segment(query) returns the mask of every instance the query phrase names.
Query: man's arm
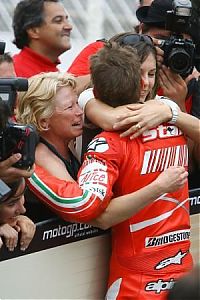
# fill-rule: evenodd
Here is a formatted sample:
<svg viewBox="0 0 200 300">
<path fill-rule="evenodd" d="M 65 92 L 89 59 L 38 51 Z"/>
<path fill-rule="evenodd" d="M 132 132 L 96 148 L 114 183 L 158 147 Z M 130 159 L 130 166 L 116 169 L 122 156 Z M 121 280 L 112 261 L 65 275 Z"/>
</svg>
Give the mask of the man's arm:
<svg viewBox="0 0 200 300">
<path fill-rule="evenodd" d="M 148 188 L 144 188 L 131 194 L 113 199 L 111 208 L 109 206 L 112 196 L 112 189 L 114 184 L 118 177 L 120 165 L 123 158 L 120 154 L 120 145 L 107 140 L 110 149 L 107 153 L 89 152 L 86 155 L 78 176 L 78 184 L 72 179 L 65 168 L 66 176 L 63 169 L 59 178 L 57 173 L 61 166 L 59 168 L 53 167 L 47 171 L 44 166 L 36 166 L 36 170 L 32 177 L 28 180 L 30 189 L 47 205 L 53 209 L 59 216 L 65 220 L 89 223 L 95 220 L 92 224 L 103 228 L 107 228 L 127 218 L 149 203 L 154 200 L 162 194 L 178 188 L 186 178 L 187 174 L 183 168 L 177 168 L 165 174 L 163 172 L 163 177 L 158 178 L 156 183 L 152 183 Z M 101 134 L 98 140 L 92 141 L 89 146 L 91 151 L 94 144 L 100 147 L 105 147 L 107 143 L 103 143 L 105 139 Z M 48 164 L 52 166 L 51 161 Z"/>
<path fill-rule="evenodd" d="M 94 220 L 90 224 L 94 226 L 99 227 L 102 229 L 107 229 L 113 226 L 126 220 L 132 216 L 159 197 L 164 194 L 178 190 L 186 182 L 188 174 L 183 167 L 171 167 L 165 171 L 158 176 L 153 182 L 137 191 L 129 194 L 112 199 L 108 206 L 99 217 Z"/>
</svg>

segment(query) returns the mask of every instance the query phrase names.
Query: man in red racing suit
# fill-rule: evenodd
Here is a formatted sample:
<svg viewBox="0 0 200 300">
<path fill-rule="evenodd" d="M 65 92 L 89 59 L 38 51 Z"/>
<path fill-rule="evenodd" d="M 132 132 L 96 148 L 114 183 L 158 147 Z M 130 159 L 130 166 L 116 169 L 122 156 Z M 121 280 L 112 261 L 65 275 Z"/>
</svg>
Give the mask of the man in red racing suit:
<svg viewBox="0 0 200 300">
<path fill-rule="evenodd" d="M 187 147 L 181 131 L 174 125 L 164 124 L 145 132 L 141 137 L 134 140 L 121 139 L 118 133 L 104 132 L 99 135 L 90 143 L 82 166 L 79 172 L 78 180 L 79 186 L 75 183 L 57 179 L 38 167 L 29 182 L 30 186 L 44 202 L 53 207 L 64 218 L 86 222 L 98 216 L 108 204 L 113 194 L 115 197 L 136 191 L 152 182 L 161 172 L 170 166 L 187 166 Z M 187 183 L 185 186 L 176 192 L 164 195 L 137 213 L 126 221 L 115 226 L 112 230 L 112 254 L 110 268 L 109 286 L 107 295 L 107 299 L 165 299 L 168 291 L 176 280 L 192 268 L 192 259 L 189 250 L 190 244 L 189 239 L 190 235 L 188 189 Z"/>
<path fill-rule="evenodd" d="M 109 287 L 106 299 L 165 299 L 166 293 L 172 286 L 175 280 L 191 268 L 192 260 L 189 251 L 190 244 L 189 239 L 190 234 L 188 192 L 187 184 L 180 190 L 171 194 L 164 195 L 126 221 L 115 226 L 112 230 L 112 254 L 110 268 Z M 135 141 L 131 141 L 127 139 L 121 139 L 117 133 L 103 133 L 98 136 L 89 144 L 88 149 L 79 177 L 79 186 L 89 186 L 95 191 L 97 190 L 105 196 L 107 192 L 107 184 L 111 184 L 115 196 L 123 195 L 138 190 L 153 181 L 160 172 L 172 165 L 182 165 L 187 166 L 187 147 L 180 131 L 177 127 L 165 125 L 151 130 Z M 93 173 L 88 171 L 88 165 L 93 169 Z"/>
</svg>

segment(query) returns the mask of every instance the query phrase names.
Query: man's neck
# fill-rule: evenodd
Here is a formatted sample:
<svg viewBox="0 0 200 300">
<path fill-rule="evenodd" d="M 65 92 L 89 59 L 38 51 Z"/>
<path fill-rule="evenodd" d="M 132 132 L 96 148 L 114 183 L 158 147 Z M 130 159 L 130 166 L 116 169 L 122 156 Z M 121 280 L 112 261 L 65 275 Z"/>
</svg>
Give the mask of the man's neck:
<svg viewBox="0 0 200 300">
<path fill-rule="evenodd" d="M 29 48 L 30 48 L 35 52 L 40 55 L 48 59 L 53 63 L 56 63 L 58 60 L 58 56 L 61 54 L 55 53 L 55 51 L 50 50 L 43 46 L 42 48 L 41 45 L 37 45 L 32 43 L 33 44 L 29 44 Z"/>
</svg>

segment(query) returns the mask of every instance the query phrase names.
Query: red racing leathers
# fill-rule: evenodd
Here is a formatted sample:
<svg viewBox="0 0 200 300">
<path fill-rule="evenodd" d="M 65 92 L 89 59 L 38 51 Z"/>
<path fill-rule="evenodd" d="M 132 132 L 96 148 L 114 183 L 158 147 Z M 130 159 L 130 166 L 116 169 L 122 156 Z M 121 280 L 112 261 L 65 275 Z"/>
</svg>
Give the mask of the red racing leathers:
<svg viewBox="0 0 200 300">
<path fill-rule="evenodd" d="M 90 143 L 82 166 L 79 172 L 78 181 L 79 185 L 59 180 L 37 167 L 36 172 L 30 180 L 30 186 L 38 195 L 45 202 L 54 208 L 62 217 L 77 221 L 88 221 L 100 214 L 109 203 L 113 192 L 115 197 L 136 191 L 152 182 L 160 173 L 170 166 L 183 166 L 187 167 L 188 155 L 186 143 L 181 131 L 176 126 L 165 124 L 145 132 L 142 136 L 134 140 L 127 138 L 120 139 L 119 133 L 104 132 L 99 135 Z M 110 268 L 109 287 L 106 299 L 166 299 L 166 293 L 172 286 L 175 280 L 190 269 L 192 265 L 192 260 L 189 250 L 190 244 L 189 240 L 190 232 L 188 193 L 188 187 L 186 183 L 182 189 L 170 194 L 165 194 L 124 222 L 115 226 L 112 230 L 112 254 Z"/>
</svg>

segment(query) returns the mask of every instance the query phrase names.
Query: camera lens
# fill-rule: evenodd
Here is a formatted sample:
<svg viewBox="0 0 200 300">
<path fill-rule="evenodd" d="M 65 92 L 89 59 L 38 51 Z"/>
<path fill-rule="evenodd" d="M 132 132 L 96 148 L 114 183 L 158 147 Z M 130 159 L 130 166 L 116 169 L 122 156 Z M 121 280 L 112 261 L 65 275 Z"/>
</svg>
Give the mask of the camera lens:
<svg viewBox="0 0 200 300">
<path fill-rule="evenodd" d="M 171 70 L 176 73 L 181 74 L 186 74 L 190 69 L 191 63 L 191 59 L 189 54 L 182 48 L 177 48 L 179 49 L 173 49 L 170 54 L 168 58 L 168 64 Z"/>
</svg>

